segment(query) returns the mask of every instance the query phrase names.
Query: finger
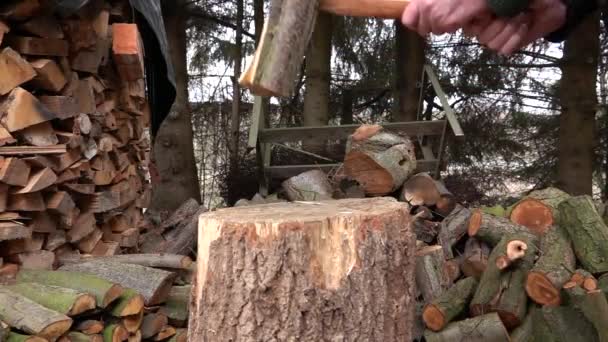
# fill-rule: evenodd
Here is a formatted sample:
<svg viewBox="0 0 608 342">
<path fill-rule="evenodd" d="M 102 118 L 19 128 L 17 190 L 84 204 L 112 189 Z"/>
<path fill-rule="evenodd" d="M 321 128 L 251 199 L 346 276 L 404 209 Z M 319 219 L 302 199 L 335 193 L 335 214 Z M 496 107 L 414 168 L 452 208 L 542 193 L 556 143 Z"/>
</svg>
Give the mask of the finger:
<svg viewBox="0 0 608 342">
<path fill-rule="evenodd" d="M 478 39 L 479 43 L 483 45 L 487 45 L 491 41 L 496 38 L 497 35 L 504 30 L 507 24 L 506 20 L 502 19 L 496 19 L 490 24 L 478 35 Z"/>
<path fill-rule="evenodd" d="M 491 41 L 487 43 L 488 48 L 496 51 L 500 51 L 503 47 L 520 29 L 525 23 L 528 17 L 523 14 L 521 14 L 506 22 L 506 24 L 501 32 L 496 35 Z"/>
<path fill-rule="evenodd" d="M 412 1 L 406 8 L 402 16 L 402 20 L 401 20 L 403 25 L 412 30 L 416 30 L 418 25 L 419 17 L 418 2 L 414 1 Z"/>
<path fill-rule="evenodd" d="M 417 29 L 418 33 L 423 36 L 427 36 L 431 31 L 431 22 L 428 13 L 420 13 L 418 18 L 418 22 Z M 443 32 L 439 33 L 439 32 L 436 34 L 442 34 Z"/>
<path fill-rule="evenodd" d="M 526 22 L 518 28 L 518 29 L 509 39 L 503 46 L 500 50 L 500 53 L 507 56 L 511 54 L 525 46 L 524 44 L 524 40 L 529 29 L 529 23 Z"/>
</svg>

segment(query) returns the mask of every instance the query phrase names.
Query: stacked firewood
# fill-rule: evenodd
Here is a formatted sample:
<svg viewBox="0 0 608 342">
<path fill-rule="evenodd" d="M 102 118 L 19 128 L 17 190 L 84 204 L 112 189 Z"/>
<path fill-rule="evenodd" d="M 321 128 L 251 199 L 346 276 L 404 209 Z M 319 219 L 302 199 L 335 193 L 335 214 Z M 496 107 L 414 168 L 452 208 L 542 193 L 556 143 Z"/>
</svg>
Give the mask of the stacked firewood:
<svg viewBox="0 0 608 342">
<path fill-rule="evenodd" d="M 145 96 L 143 52 L 137 26 L 130 23 L 132 14 L 126 1 L 99 1 L 66 18 L 53 15 L 52 1 L 25 0 L 0 3 L 0 261 L 20 264 L 29 269 L 52 269 L 59 259 L 81 253 L 103 256 L 113 255 L 136 246 L 141 229 L 142 209 L 147 206 L 149 194 L 145 168 L 148 160 L 149 142 L 145 132 L 149 119 L 149 110 Z"/>
<path fill-rule="evenodd" d="M 55 271 L 39 270 L 21 270 L 0 288 L 0 341 L 26 341 L 33 342 L 58 341 L 62 342 L 107 341 L 111 342 L 130 341 L 160 341 L 183 342 L 187 341 L 188 310 L 193 264 L 189 257 L 170 254 L 138 254 L 106 257 L 92 257 L 75 260 Z"/>
</svg>

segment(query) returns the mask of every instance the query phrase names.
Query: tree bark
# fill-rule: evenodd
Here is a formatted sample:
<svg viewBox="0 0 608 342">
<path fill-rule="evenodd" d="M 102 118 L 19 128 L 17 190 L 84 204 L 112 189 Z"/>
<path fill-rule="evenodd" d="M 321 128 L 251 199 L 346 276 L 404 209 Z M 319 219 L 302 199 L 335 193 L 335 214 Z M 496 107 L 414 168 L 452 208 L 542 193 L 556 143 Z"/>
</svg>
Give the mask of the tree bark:
<svg viewBox="0 0 608 342">
<path fill-rule="evenodd" d="M 468 229 L 468 235 L 482 241 L 494 246 L 507 234 L 522 234 L 534 236 L 527 227 L 519 225 L 510 221 L 511 220 L 501 217 L 497 217 L 486 213 L 479 209 L 473 210 L 473 212 L 469 220 Z"/>
<path fill-rule="evenodd" d="M 423 319 L 427 327 L 434 331 L 440 331 L 453 319 L 465 311 L 476 290 L 479 282 L 473 277 L 468 277 L 458 282 L 448 290 L 424 308 L 423 315 Z"/>
<path fill-rule="evenodd" d="M 168 37 L 169 49 L 175 72 L 177 91 L 176 99 L 170 114 L 162 124 L 154 140 L 153 155 L 153 162 L 160 176 L 160 182 L 153 185 L 153 193 L 150 208 L 150 212 L 171 212 L 178 208 L 181 204 L 191 198 L 201 202 L 200 188 L 194 154 L 190 102 L 189 104 L 187 47 L 185 7 L 186 0 L 164 1 L 163 12 Z"/>
<path fill-rule="evenodd" d="M 496 313 L 489 313 L 485 315 L 452 323 L 443 330 L 439 332 L 433 332 L 428 329 L 424 336 L 428 342 L 449 342 L 456 341 L 479 342 L 509 342 L 510 340 L 507 330 Z"/>
<path fill-rule="evenodd" d="M 421 79 L 425 61 L 425 56 L 426 40 L 416 33 L 404 27 L 398 19 L 395 21 L 396 41 L 395 50 L 396 48 L 395 80 L 393 120 L 399 122 L 416 121 L 418 115 L 420 95 L 420 89 L 418 85 Z"/>
<path fill-rule="evenodd" d="M 189 338 L 193 341 L 234 341 L 285 340 L 290 339 L 306 341 L 410 341 L 414 309 L 414 263 L 415 237 L 407 228 L 410 219 L 403 204 L 388 198 L 354 199 L 323 202 L 319 205 L 303 203 L 280 203 L 257 207 L 253 206 L 223 209 L 202 215 L 199 227 L 198 269 L 191 300 Z"/>
<path fill-rule="evenodd" d="M 306 55 L 306 67 L 305 71 L 306 75 L 305 88 L 303 122 L 304 126 L 324 126 L 328 124 L 329 118 L 329 99 L 330 95 L 332 43 L 333 17 L 330 13 L 321 12 L 318 16 L 309 49 Z M 318 154 L 324 154 L 327 141 L 316 141 L 307 141 L 303 142 L 303 146 L 304 150 Z"/>
<path fill-rule="evenodd" d="M 415 274 L 417 288 L 420 292 L 426 303 L 429 303 L 440 296 L 452 285 L 449 281 L 449 277 L 447 276 L 444 256 L 441 246 L 429 246 L 418 250 L 416 253 Z"/>
<path fill-rule="evenodd" d="M 560 127 L 558 147 L 558 173 L 559 187 L 571 195 L 592 195 L 593 168 L 595 157 L 594 150 L 597 138 L 595 117 L 598 103 L 596 90 L 599 50 L 599 25 L 598 14 L 588 17 L 569 37 L 564 44 L 563 63 L 561 67 L 562 73 L 560 84 L 559 95 L 562 111 L 560 118 Z"/>
</svg>

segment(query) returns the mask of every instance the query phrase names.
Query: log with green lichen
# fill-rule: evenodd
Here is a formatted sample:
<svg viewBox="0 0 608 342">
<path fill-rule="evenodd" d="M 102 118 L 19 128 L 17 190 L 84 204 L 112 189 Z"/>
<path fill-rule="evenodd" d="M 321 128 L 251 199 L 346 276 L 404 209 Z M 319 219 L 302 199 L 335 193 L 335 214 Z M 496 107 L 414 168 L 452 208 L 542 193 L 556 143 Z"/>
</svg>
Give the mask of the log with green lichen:
<svg viewBox="0 0 608 342">
<path fill-rule="evenodd" d="M 0 341 L 13 342 L 46 342 L 49 341 L 41 337 L 29 335 L 20 334 L 15 332 L 9 332 L 9 333 L 6 340 L 1 340 L 0 338 Z"/>
<path fill-rule="evenodd" d="M 503 206 L 499 205 L 496 205 L 491 207 L 483 206 L 485 207 L 480 207 L 480 210 L 485 213 L 488 214 L 498 217 L 506 217 L 507 215 L 507 211 Z"/>
<path fill-rule="evenodd" d="M 479 209 L 475 209 L 471 215 L 468 225 L 468 235 L 482 241 L 494 246 L 500 241 L 502 237 L 508 234 L 525 234 L 533 236 L 529 229 L 523 226 L 513 223 L 508 218 L 498 217 L 485 213 Z"/>
<path fill-rule="evenodd" d="M 473 316 L 478 316 L 490 312 L 498 312 L 505 326 L 510 329 L 519 325 L 525 319 L 527 304 L 527 296 L 524 287 L 525 278 L 528 271 L 532 268 L 537 252 L 537 244 L 530 242 L 530 236 L 527 234 L 511 234 L 503 237 L 493 250 L 488 260 L 488 266 L 481 278 L 474 296 L 470 304 L 470 311 Z M 514 264 L 507 268 L 502 270 L 497 266 L 497 260 L 502 257 L 507 253 L 507 246 L 513 241 L 528 241 L 528 246 L 522 258 L 518 259 Z"/>
<path fill-rule="evenodd" d="M 191 285 L 184 286 L 175 286 L 172 288 L 168 298 L 164 305 L 160 308 L 160 312 L 167 316 L 170 324 L 176 327 L 183 327 L 187 324 L 189 309 L 189 300 L 192 289 Z"/>
<path fill-rule="evenodd" d="M 427 342 L 451 342 L 456 341 L 479 342 L 510 342 L 508 333 L 499 316 L 495 313 L 490 313 L 461 321 L 451 323 L 442 330 L 438 332 L 434 332 L 430 330 L 425 331 L 424 336 Z"/>
<path fill-rule="evenodd" d="M 123 292 L 110 309 L 109 312 L 112 316 L 119 317 L 123 317 L 130 316 L 138 314 L 143 310 L 144 306 L 144 298 L 138 293 L 134 290 L 129 288 L 125 288 Z"/>
<path fill-rule="evenodd" d="M 478 281 L 473 277 L 468 277 L 458 282 L 439 297 L 425 307 L 423 313 L 423 319 L 428 329 L 435 331 L 440 331 L 451 321 L 465 311 L 478 285 Z"/>
<path fill-rule="evenodd" d="M 104 308 L 106 307 L 120 296 L 123 290 L 121 286 L 108 281 L 99 277 L 87 274 L 73 272 L 55 271 L 31 270 L 21 270 L 17 276 L 18 283 L 31 282 L 68 288 L 87 293 L 93 294 L 96 299 L 97 306 Z"/>
<path fill-rule="evenodd" d="M 576 266 L 576 258 L 570 240 L 566 231 L 561 227 L 556 227 L 547 232 L 541 239 L 540 246 L 540 257 L 528 274 L 526 280 L 526 291 L 529 297 L 537 303 L 544 305 L 560 305 L 561 301 L 561 289 L 564 284 L 569 281 Z"/>
<path fill-rule="evenodd" d="M 571 197 L 559 204 L 562 226 L 566 229 L 571 240 L 576 255 L 578 260 L 585 269 L 592 273 L 599 273 L 608 272 L 608 228 L 600 216 L 591 197 L 584 194 L 584 196 Z"/>
<path fill-rule="evenodd" d="M 67 288 L 50 285 L 46 285 L 35 283 L 19 283 L 6 287 L 12 291 L 20 294 L 50 309 L 69 316 L 74 316 L 95 308 L 96 306 L 96 300 L 93 295 L 76 290 Z"/>
<path fill-rule="evenodd" d="M 118 324 L 109 324 L 104 328 L 103 335 L 103 342 L 121 342 L 127 339 L 129 335 L 126 329 L 122 325 Z"/>
<path fill-rule="evenodd" d="M 570 301 L 571 305 L 578 309 L 586 317 L 588 321 L 592 323 L 598 335 L 600 342 L 608 342 L 608 302 L 602 290 L 598 290 L 587 291 L 575 284 L 569 284 L 573 286 L 564 287 L 564 290 L 567 294 Z"/>
</svg>

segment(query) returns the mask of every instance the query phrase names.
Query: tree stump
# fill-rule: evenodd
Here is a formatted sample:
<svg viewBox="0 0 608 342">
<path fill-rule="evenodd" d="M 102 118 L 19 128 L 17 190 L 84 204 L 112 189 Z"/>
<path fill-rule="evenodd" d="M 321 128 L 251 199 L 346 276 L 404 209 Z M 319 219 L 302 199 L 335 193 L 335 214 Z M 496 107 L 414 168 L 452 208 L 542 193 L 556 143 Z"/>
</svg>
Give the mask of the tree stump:
<svg viewBox="0 0 608 342">
<path fill-rule="evenodd" d="M 415 237 L 410 228 L 410 218 L 405 205 L 391 198 L 372 198 L 368 199 L 349 199 L 308 203 L 278 203 L 255 206 L 223 209 L 204 214 L 200 217 L 197 268 L 190 306 L 189 339 L 193 341 L 251 341 L 274 340 L 319 341 L 410 341 L 414 317 L 415 297 L 414 270 Z"/>
</svg>

